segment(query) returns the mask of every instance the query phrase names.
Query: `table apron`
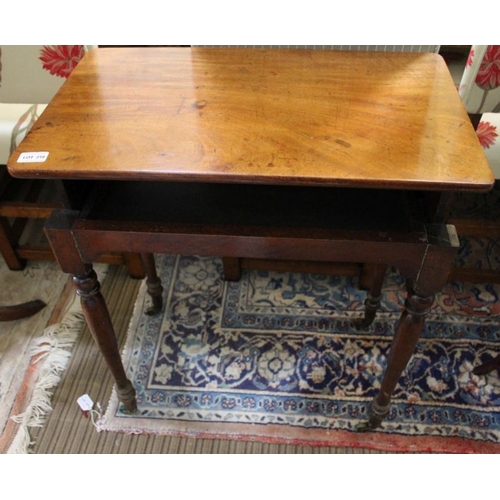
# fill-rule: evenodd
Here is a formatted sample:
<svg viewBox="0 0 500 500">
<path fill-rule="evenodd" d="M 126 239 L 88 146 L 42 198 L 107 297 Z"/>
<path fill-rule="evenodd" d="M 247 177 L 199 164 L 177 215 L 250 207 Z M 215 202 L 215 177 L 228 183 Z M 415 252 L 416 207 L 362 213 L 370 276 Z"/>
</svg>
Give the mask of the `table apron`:
<svg viewBox="0 0 500 500">
<path fill-rule="evenodd" d="M 95 262 L 102 253 L 113 251 L 210 256 L 314 261 L 321 262 L 351 262 L 382 263 L 393 265 L 411 278 L 417 273 L 428 246 L 424 240 L 419 244 L 406 241 L 395 241 L 389 238 L 373 241 L 365 237 L 351 238 L 341 234 L 336 238 L 303 238 L 291 237 L 234 235 L 222 234 L 194 234 L 121 231 L 73 229 L 72 233 L 83 261 L 87 263 Z"/>
</svg>

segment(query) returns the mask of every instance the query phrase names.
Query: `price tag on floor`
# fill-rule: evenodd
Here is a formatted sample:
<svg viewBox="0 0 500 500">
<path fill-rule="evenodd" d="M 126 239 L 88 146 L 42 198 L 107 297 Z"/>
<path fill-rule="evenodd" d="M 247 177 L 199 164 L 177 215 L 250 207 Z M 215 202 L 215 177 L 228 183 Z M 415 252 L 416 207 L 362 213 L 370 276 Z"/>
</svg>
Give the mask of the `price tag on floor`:
<svg viewBox="0 0 500 500">
<path fill-rule="evenodd" d="M 80 396 L 77 401 L 80 407 L 84 412 L 92 410 L 94 404 L 91 398 L 86 394 L 81 396 Z"/>
</svg>

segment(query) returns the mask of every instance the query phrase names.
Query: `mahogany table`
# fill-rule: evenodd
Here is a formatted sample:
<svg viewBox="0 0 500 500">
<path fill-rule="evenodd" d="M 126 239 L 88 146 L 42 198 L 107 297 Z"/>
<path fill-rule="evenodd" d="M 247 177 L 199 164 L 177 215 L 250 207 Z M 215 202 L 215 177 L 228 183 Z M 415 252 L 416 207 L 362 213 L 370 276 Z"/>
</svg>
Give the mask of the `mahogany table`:
<svg viewBox="0 0 500 500">
<path fill-rule="evenodd" d="M 378 427 L 389 408 L 390 397 L 413 352 L 435 293 L 444 286 L 459 243 L 454 227 L 443 223 L 448 194 L 458 190 L 487 191 L 493 186 L 493 176 L 444 61 L 436 54 L 319 51 L 278 49 L 113 48 L 92 50 L 85 56 L 7 163 L 12 176 L 55 179 L 59 183 L 66 209 L 55 212 L 44 228 L 62 270 L 72 274 L 89 327 L 113 374 L 120 400 L 130 412 L 136 409 L 135 392 L 124 371 L 111 321 L 91 264 L 105 251 L 141 252 L 147 264 L 149 289 L 155 309 L 161 306 L 161 286 L 154 271 L 153 253 L 216 255 L 225 258 L 250 258 L 371 263 L 377 270 L 366 303 L 365 327 L 370 323 L 379 304 L 384 271 L 388 265 L 396 266 L 408 280 L 409 286 L 405 308 L 397 326 L 383 379 L 365 428 Z"/>
</svg>

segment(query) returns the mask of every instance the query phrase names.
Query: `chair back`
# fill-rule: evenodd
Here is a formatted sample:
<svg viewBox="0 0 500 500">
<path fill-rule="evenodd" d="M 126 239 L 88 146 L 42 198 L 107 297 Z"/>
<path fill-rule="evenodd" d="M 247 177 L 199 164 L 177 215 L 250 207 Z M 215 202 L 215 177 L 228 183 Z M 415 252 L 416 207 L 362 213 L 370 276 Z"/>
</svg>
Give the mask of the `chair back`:
<svg viewBox="0 0 500 500">
<path fill-rule="evenodd" d="M 0 103 L 16 103 L 47 104 L 52 98 L 65 80 L 76 66 L 87 49 L 84 45 L 1 45 L 0 50 Z"/>
<path fill-rule="evenodd" d="M 468 112 L 472 114 L 480 114 L 488 112 L 496 113 L 500 112 L 500 45 L 472 45 L 463 75 L 460 83 L 459 90 L 460 95 Z"/>
</svg>

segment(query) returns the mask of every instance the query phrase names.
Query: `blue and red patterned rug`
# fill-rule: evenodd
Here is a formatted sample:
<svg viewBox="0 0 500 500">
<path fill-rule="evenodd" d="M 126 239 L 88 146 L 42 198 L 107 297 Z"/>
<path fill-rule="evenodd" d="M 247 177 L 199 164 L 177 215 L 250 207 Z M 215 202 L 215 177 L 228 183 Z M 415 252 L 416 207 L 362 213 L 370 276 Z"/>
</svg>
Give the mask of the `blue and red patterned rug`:
<svg viewBox="0 0 500 500">
<path fill-rule="evenodd" d="M 158 318 L 144 315 L 149 301 L 143 284 L 138 297 L 124 355 L 126 368 L 138 394 L 139 414 L 130 415 L 120 412 L 114 393 L 98 429 L 131 433 L 153 433 L 340 446 L 353 446 L 395 451 L 500 452 L 500 379 L 498 371 L 482 377 L 472 374 L 472 368 L 500 352 L 500 286 L 450 283 L 437 298 L 416 351 L 395 392 L 390 413 L 380 428 L 371 432 L 355 432 L 356 425 L 365 420 L 368 406 L 379 386 L 395 324 L 401 311 L 405 296 L 404 279 L 394 270 L 386 278 L 382 307 L 373 325 L 367 330 L 356 330 L 352 322 L 362 315 L 365 292 L 358 290 L 356 278 L 246 270 L 239 282 L 223 282 L 220 259 L 214 258 L 167 256 L 157 256 L 158 271 L 164 287 L 165 309 Z M 491 246 L 490 257 L 498 263 L 498 252 Z M 474 253 L 464 245 L 462 252 Z"/>
</svg>

